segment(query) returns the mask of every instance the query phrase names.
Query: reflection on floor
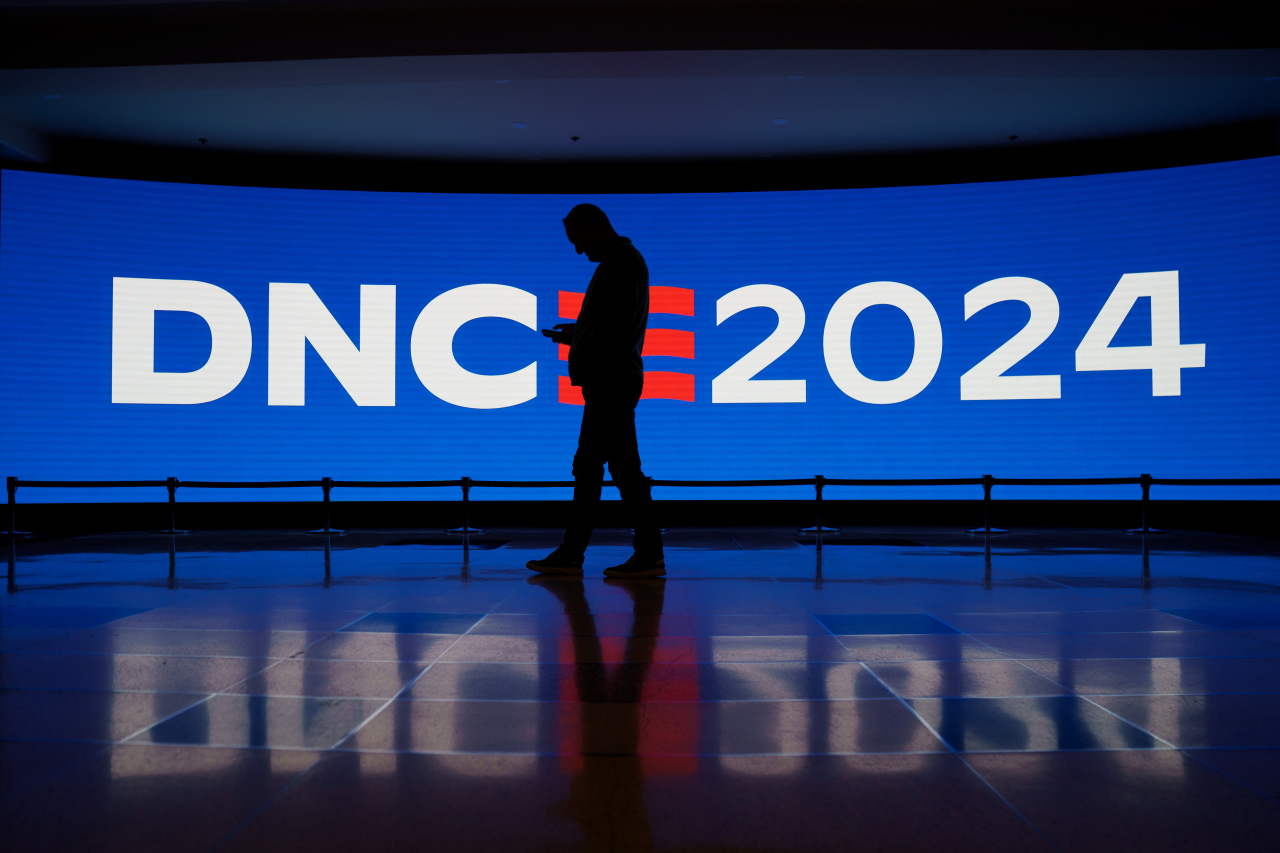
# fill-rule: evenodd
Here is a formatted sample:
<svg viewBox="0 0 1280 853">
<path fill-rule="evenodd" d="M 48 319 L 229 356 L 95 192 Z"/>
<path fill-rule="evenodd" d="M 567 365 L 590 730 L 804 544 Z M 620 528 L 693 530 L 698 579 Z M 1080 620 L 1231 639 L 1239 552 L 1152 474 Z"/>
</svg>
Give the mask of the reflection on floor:
<svg viewBox="0 0 1280 853">
<path fill-rule="evenodd" d="M 598 571 L 626 556 L 623 533 L 601 533 L 584 580 L 531 577 L 522 565 L 557 543 L 554 531 L 490 531 L 485 548 L 466 549 L 436 531 L 359 532 L 327 542 L 291 532 L 200 533 L 176 539 L 118 534 L 15 544 L 15 573 L 0 610 L 0 794 L 5 850 L 878 851 L 1275 851 L 1280 824 L 1280 543 L 1190 532 L 1143 540 L 1108 531 L 1018 531 L 993 543 L 950 530 L 846 530 L 840 540 L 900 543 L 816 548 L 789 530 L 673 530 L 666 579 L 608 581 Z"/>
</svg>

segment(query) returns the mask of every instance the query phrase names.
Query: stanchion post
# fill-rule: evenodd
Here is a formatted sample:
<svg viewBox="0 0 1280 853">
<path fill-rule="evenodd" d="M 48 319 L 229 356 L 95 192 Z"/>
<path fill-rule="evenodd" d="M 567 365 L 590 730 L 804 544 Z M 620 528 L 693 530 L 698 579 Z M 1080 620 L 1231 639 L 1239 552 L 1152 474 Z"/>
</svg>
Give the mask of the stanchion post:
<svg viewBox="0 0 1280 853">
<path fill-rule="evenodd" d="M 331 478 L 326 476 L 322 478 L 323 499 L 324 513 L 325 519 L 324 528 L 327 530 L 331 528 L 331 518 L 330 495 L 332 486 L 331 483 Z"/>
<path fill-rule="evenodd" d="M 970 529 L 966 532 L 982 535 L 995 535 L 1009 533 L 1008 529 L 991 527 L 990 511 L 991 507 L 991 495 L 995 477 L 989 474 L 983 474 L 982 481 L 984 493 L 983 500 L 984 522 L 983 527 Z"/>
<path fill-rule="evenodd" d="M 16 503 L 17 477 L 10 476 L 6 478 L 9 523 L 8 530 L 5 535 L 10 539 L 24 538 L 30 535 L 30 532 L 18 531 L 16 527 Z"/>
<path fill-rule="evenodd" d="M 173 536 L 190 532 L 186 530 L 180 530 L 176 529 L 176 492 L 180 483 L 179 479 L 175 477 L 168 477 L 166 480 L 166 486 L 168 497 L 168 505 L 170 513 L 170 523 L 167 530 L 154 530 L 153 533 Z"/>
<path fill-rule="evenodd" d="M 332 477 L 323 477 L 320 481 L 323 492 L 324 522 L 324 527 L 320 529 L 306 531 L 308 534 L 325 535 L 343 535 L 346 531 L 332 528 L 331 524 L 330 505 L 330 493 L 332 486 Z"/>
<path fill-rule="evenodd" d="M 821 550 L 822 544 L 821 535 L 825 533 L 839 533 L 838 528 L 824 527 L 822 518 L 823 496 L 823 490 L 825 486 L 825 477 L 819 474 L 814 477 L 815 497 L 815 526 L 806 528 L 800 528 L 799 533 L 813 533 L 817 535 L 816 547 Z"/>
<path fill-rule="evenodd" d="M 1142 491 L 1142 495 L 1140 504 L 1142 527 L 1126 530 L 1129 533 L 1141 535 L 1166 533 L 1169 531 L 1151 528 L 1149 524 L 1149 504 L 1150 490 L 1152 483 L 1152 475 L 1145 473 L 1140 475 L 1139 481 Z"/>
<path fill-rule="evenodd" d="M 473 534 L 483 534 L 486 530 L 482 528 L 472 528 L 469 523 L 469 493 L 473 483 L 472 478 L 464 476 L 459 479 L 462 490 L 463 525 L 461 527 L 447 530 L 446 533 L 462 534 L 466 535 Z M 464 550 L 469 548 L 469 540 L 464 539 Z"/>
</svg>

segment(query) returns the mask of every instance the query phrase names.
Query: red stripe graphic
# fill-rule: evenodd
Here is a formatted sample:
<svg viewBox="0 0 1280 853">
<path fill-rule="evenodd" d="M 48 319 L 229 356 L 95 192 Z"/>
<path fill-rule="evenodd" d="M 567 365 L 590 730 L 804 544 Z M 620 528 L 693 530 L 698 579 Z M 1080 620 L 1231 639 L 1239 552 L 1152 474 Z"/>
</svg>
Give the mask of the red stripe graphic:
<svg viewBox="0 0 1280 853">
<path fill-rule="evenodd" d="M 695 355 L 695 336 L 693 332 L 689 331 L 666 329 L 648 329 L 644 342 L 642 356 L 670 356 L 693 359 Z"/>
<path fill-rule="evenodd" d="M 690 331 L 663 329 L 649 329 L 646 333 L 642 353 L 642 357 L 657 356 L 667 356 L 687 358 L 691 359 L 695 358 L 695 334 Z M 569 346 L 562 344 L 558 344 L 559 361 L 568 361 Z"/>
<path fill-rule="evenodd" d="M 645 371 L 644 376 L 644 384 L 641 399 L 672 399 L 695 402 L 695 377 L 691 374 L 662 371 Z"/>
<path fill-rule="evenodd" d="M 570 377 L 562 375 L 558 377 L 558 400 L 560 403 L 576 405 L 584 405 L 585 403 L 580 386 L 572 386 Z"/>
<path fill-rule="evenodd" d="M 691 289 L 665 286 L 650 286 L 650 313 L 661 313 L 694 316 L 694 297 L 695 291 Z M 575 321 L 580 313 L 585 293 L 562 291 L 558 292 L 558 317 Z"/>
<path fill-rule="evenodd" d="M 586 293 L 558 291 L 558 316 L 563 319 L 576 320 L 581 311 L 582 303 Z"/>
<path fill-rule="evenodd" d="M 691 402 L 695 402 L 695 377 L 691 374 L 661 371 L 645 371 L 644 376 L 644 384 L 641 399 L 671 399 Z M 565 404 L 584 405 L 581 388 L 572 385 L 569 377 L 561 375 L 558 379 L 558 401 Z"/>
<path fill-rule="evenodd" d="M 691 374 L 663 371 L 646 371 L 642 399 L 670 399 L 695 402 L 695 377 Z M 646 333 L 642 356 L 669 356 L 693 359 L 695 355 L 695 334 L 690 331 L 667 329 L 649 329 Z M 694 316 L 694 289 L 660 286 L 651 286 L 650 291 L 650 312 Z M 558 290 L 558 314 L 561 319 L 576 320 L 580 313 L 585 293 Z M 558 399 L 562 404 L 584 405 L 581 389 L 572 385 L 568 376 L 559 376 L 558 381 Z M 558 345 L 558 356 L 561 361 L 567 361 L 569 346 Z"/>
<path fill-rule="evenodd" d="M 662 313 L 694 316 L 694 289 L 663 286 L 651 286 L 650 291 L 650 313 Z"/>
</svg>

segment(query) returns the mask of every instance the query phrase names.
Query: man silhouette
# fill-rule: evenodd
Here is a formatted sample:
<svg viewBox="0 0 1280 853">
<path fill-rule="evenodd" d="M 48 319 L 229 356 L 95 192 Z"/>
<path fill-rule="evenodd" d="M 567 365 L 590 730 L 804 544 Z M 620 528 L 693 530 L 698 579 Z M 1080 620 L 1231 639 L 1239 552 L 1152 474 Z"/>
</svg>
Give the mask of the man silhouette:
<svg viewBox="0 0 1280 853">
<path fill-rule="evenodd" d="M 527 568 L 547 574 L 581 575 L 584 556 L 594 527 L 606 462 L 634 527 L 634 553 L 624 564 L 605 569 L 604 574 L 611 577 L 654 577 L 666 574 L 661 536 L 653 516 L 650 488 L 641 468 L 634 418 L 643 385 L 642 351 L 649 309 L 648 271 L 644 259 L 628 238 L 618 236 L 602 209 L 588 203 L 575 206 L 563 220 L 566 235 L 578 253 L 598 265 L 588 287 L 576 323 L 558 324 L 552 341 L 570 346 L 568 369 L 572 384 L 581 387 L 585 404 L 573 472 L 575 483 L 571 522 L 560 546 L 544 559 L 528 561 Z"/>
</svg>

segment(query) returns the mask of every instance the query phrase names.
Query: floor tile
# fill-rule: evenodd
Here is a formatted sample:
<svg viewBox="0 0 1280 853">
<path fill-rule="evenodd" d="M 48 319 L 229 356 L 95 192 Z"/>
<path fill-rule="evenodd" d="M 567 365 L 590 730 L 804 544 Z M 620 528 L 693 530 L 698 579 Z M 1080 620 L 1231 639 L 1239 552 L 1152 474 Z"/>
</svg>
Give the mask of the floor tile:
<svg viewBox="0 0 1280 853">
<path fill-rule="evenodd" d="M 857 659 L 867 661 L 952 660 L 1004 659 L 1004 655 L 982 642 L 968 636 L 957 634 L 938 635 L 863 635 L 841 636 L 836 638 Z"/>
<path fill-rule="evenodd" d="M 1114 611 L 1070 611 L 1043 613 L 955 613 L 946 615 L 946 621 L 961 631 L 974 634 L 1005 633 L 1104 633 L 1203 630 L 1203 626 L 1170 613 L 1152 610 L 1118 610 Z"/>
<path fill-rule="evenodd" d="M 129 693 L 98 691 L 38 690 L 2 690 L 0 694 L 0 738 L 94 741 L 114 741 L 122 739 L 201 700 L 199 695 L 176 693 Z"/>
<path fill-rule="evenodd" d="M 795 597 L 809 612 L 817 614 L 893 614 L 916 613 L 921 612 L 893 594 L 862 579 L 813 580 L 805 579 L 788 579 L 784 586 L 786 591 Z"/>
<path fill-rule="evenodd" d="M 77 628 L 39 628 L 11 627 L 0 624 L 0 652 L 6 652 L 26 649 L 49 640 L 77 633 L 83 629 Z"/>
<path fill-rule="evenodd" d="M 905 752 L 940 751 L 946 749 L 907 708 L 895 699 L 867 699 L 850 701 L 772 702 L 728 703 L 713 707 L 717 713 L 707 715 L 707 734 L 703 736 L 708 749 L 720 754 Z"/>
<path fill-rule="evenodd" d="M 322 633 L 290 631 L 191 630 L 179 629 L 132 629 L 106 627 L 83 631 L 69 636 L 28 647 L 30 651 L 78 652 L 104 654 L 190 655 L 198 656 L 283 657 L 293 655 L 326 635 Z"/>
<path fill-rule="evenodd" d="M 404 661 L 427 664 L 435 660 L 459 638 L 452 635 L 418 634 L 393 634 L 362 632 L 340 632 L 328 636 L 310 646 L 294 658 L 306 660 L 319 659 L 386 661 Z"/>
<path fill-rule="evenodd" d="M 482 618 L 484 614 L 455 614 L 412 612 L 380 612 L 369 615 L 343 628 L 343 632 L 398 633 L 421 634 L 461 634 L 466 632 Z"/>
<path fill-rule="evenodd" d="M 0 741 L 0 798 L 7 798 L 56 773 L 63 771 L 108 747 L 101 744 L 39 741 Z"/>
<path fill-rule="evenodd" d="M 437 531 L 356 531 L 335 545 L 328 587 L 317 542 L 296 531 L 204 532 L 183 540 L 178 589 L 166 589 L 167 554 L 149 534 L 119 534 L 26 542 L 19 589 L 0 601 L 1 649 L 0 696 L 0 755 L 6 849 L 214 850 L 302 849 L 467 850 L 839 851 L 1039 851 L 1053 848 L 971 768 L 981 772 L 1062 851 L 1270 850 L 1275 844 L 1280 743 L 1280 634 L 1276 542 L 1182 531 L 1161 539 L 1144 586 L 1137 541 L 1114 530 L 1014 531 L 985 556 L 982 542 L 957 530 L 850 528 L 848 536 L 913 539 L 922 546 L 812 549 L 791 544 L 792 528 L 675 531 L 666 578 L 622 581 L 598 577 L 598 569 L 630 554 L 628 536 L 603 529 L 583 579 L 536 577 L 522 563 L 554 548 L 561 530 L 490 531 L 527 548 L 459 553 L 383 545 Z"/>
<path fill-rule="evenodd" d="M 1129 721 L 1178 746 L 1195 747 L 1280 747 L 1280 695 L 1240 695 L 1220 694 L 1189 696 L 1096 696 L 1094 700 Z"/>
<path fill-rule="evenodd" d="M 320 757 L 316 752 L 210 749 L 152 746 L 116 746 L 0 805 L 0 822 L 5 826 L 6 848 L 13 851 L 119 851 L 123 853 L 156 850 L 195 853 L 210 850 L 310 767 Z"/>
<path fill-rule="evenodd" d="M 391 698 L 424 670 L 424 665 L 412 662 L 380 662 L 310 659 L 305 658 L 280 661 L 239 683 L 227 692 L 259 695 L 284 696 Z"/>
<path fill-rule="evenodd" d="M 807 660 L 821 662 L 854 660 L 852 656 L 839 642 L 828 636 L 758 637 L 658 637 L 651 643 L 639 643 L 620 637 L 601 637 L 596 641 L 585 643 L 573 641 L 582 638 L 485 636 L 468 635 L 461 638 L 441 657 L 442 661 L 465 662 L 524 663 L 572 661 L 583 663 L 610 662 L 677 663 L 802 661 Z"/>
<path fill-rule="evenodd" d="M 506 600 L 517 587 L 517 583 L 510 581 L 440 581 L 429 582 L 403 597 L 390 602 L 383 609 L 400 613 L 413 612 L 436 613 L 486 613 Z"/>
<path fill-rule="evenodd" d="M 469 633 L 473 635 L 520 636 L 696 636 L 694 616 L 663 616 L 639 620 L 630 615 L 546 614 L 509 614 L 493 613 L 480 620 Z"/>
<path fill-rule="evenodd" d="M 92 655 L 18 652 L 5 654 L 0 672 L 0 687 L 93 690 L 136 690 L 152 692 L 210 693 L 227 688 L 270 665 L 271 661 L 259 658 L 172 657 L 156 655 Z"/>
<path fill-rule="evenodd" d="M 0 608 L 0 619 L 7 627 L 92 627 L 135 615 L 144 611 L 138 608 L 103 606 L 11 606 Z"/>
<path fill-rule="evenodd" d="M 1202 853 L 1209 850 L 1249 853 L 1273 850 L 1280 830 L 1280 806 L 1177 751 L 1111 751 L 1099 752 L 968 755 L 966 760 L 1063 853 L 1131 853 L 1138 850 L 1165 853 Z"/>
<path fill-rule="evenodd" d="M 1027 660 L 1022 663 L 1074 691 L 1085 694 L 1280 693 L 1280 658 L 1149 658 L 1042 660 Z"/>
<path fill-rule="evenodd" d="M 1246 629 L 1271 630 L 1280 629 L 1280 607 L 1218 607 L 1214 608 L 1190 608 L 1168 609 L 1164 612 L 1198 623 L 1220 629 Z"/>
<path fill-rule="evenodd" d="M 835 638 L 828 636 L 811 636 L 788 637 L 744 637 L 722 636 L 700 639 L 698 647 L 698 662 L 766 662 L 797 661 L 828 662 L 855 660 L 854 656 Z"/>
<path fill-rule="evenodd" d="M 950 626 L 927 614 L 823 614 L 816 617 L 835 635 L 909 635 L 954 634 L 958 632 Z"/>
<path fill-rule="evenodd" d="M 1226 773 L 1245 784 L 1276 800 L 1280 800 L 1280 749 L 1197 749 L 1188 754 Z"/>
<path fill-rule="evenodd" d="M 1274 647 L 1259 641 L 1220 631 L 1184 631 L 1180 632 L 1068 634 L 976 634 L 972 636 L 1011 658 L 1020 659 L 1199 657 L 1275 656 Z"/>
<path fill-rule="evenodd" d="M 314 612 L 307 610 L 258 610 L 246 611 L 226 609 L 200 609 L 193 607 L 171 607 L 147 611 L 118 621 L 114 627 L 134 629 L 176 628 L 189 629 L 326 632 L 335 630 L 365 615 L 365 611 Z"/>
<path fill-rule="evenodd" d="M 970 697 L 1045 696 L 1065 694 L 1066 690 L 1014 660 L 970 660 L 965 661 L 925 661 L 875 662 L 866 664 L 888 687 L 900 696 L 913 698 L 930 697 Z"/>
<path fill-rule="evenodd" d="M 532 663 L 563 660 L 583 663 L 622 662 L 682 662 L 693 663 L 698 661 L 697 639 L 688 637 L 661 637 L 642 643 L 623 637 L 586 638 L 566 636 L 517 637 L 511 636 L 483 636 L 469 635 L 462 637 L 441 657 L 441 661 L 509 663 Z"/>
<path fill-rule="evenodd" d="M 905 853 L 946 850 L 986 853 L 1049 851 L 1048 846 L 953 755 L 859 755 L 832 757 L 735 756 L 668 765 L 665 775 L 646 773 L 654 765 L 642 758 L 590 757 L 567 763 L 556 757 L 449 755 L 381 755 L 340 753 L 329 756 L 228 844 L 229 853 L 329 846 L 333 849 L 370 849 L 395 853 L 420 850 L 424 837 L 443 850 L 500 851 L 539 849 L 736 851 L 777 850 L 847 853 L 854 838 L 859 849 Z M 490 804 L 504 803 L 497 820 Z"/>
<path fill-rule="evenodd" d="M 748 614 L 713 614 L 693 617 L 694 627 L 693 633 L 697 636 L 758 636 L 762 637 L 777 636 L 829 636 L 828 628 L 809 614 L 796 615 Z"/>
<path fill-rule="evenodd" d="M 1233 629 L 1232 633 L 1252 639 L 1267 643 L 1274 646 L 1280 646 L 1280 629 Z"/>
<path fill-rule="evenodd" d="M 1035 698 L 981 698 L 911 699 L 910 703 L 917 713 L 955 749 L 963 751 L 999 750 L 1004 751 L 1105 749 L 1131 749 L 1164 746 L 1153 738 L 1086 700 L 1075 696 L 1052 696 Z"/>
<path fill-rule="evenodd" d="M 330 748 L 379 709 L 387 700 L 328 698 L 322 699 L 227 695 L 218 695 L 150 728 L 131 742 L 182 745 Z"/>
<path fill-rule="evenodd" d="M 426 752 L 504 752 L 573 755 L 670 755 L 840 752 L 936 751 L 946 749 L 901 703 L 892 699 L 862 699 L 849 701 L 649 703 L 620 704 L 583 702 L 446 702 L 397 700 L 341 746 L 345 749 L 398 749 Z"/>
<path fill-rule="evenodd" d="M 886 698 L 892 695 L 858 663 L 811 663 L 627 664 L 460 664 L 441 662 L 431 667 L 408 691 L 406 697 L 427 700 L 560 700 L 606 702 L 665 702 L 815 699 Z"/>
</svg>

